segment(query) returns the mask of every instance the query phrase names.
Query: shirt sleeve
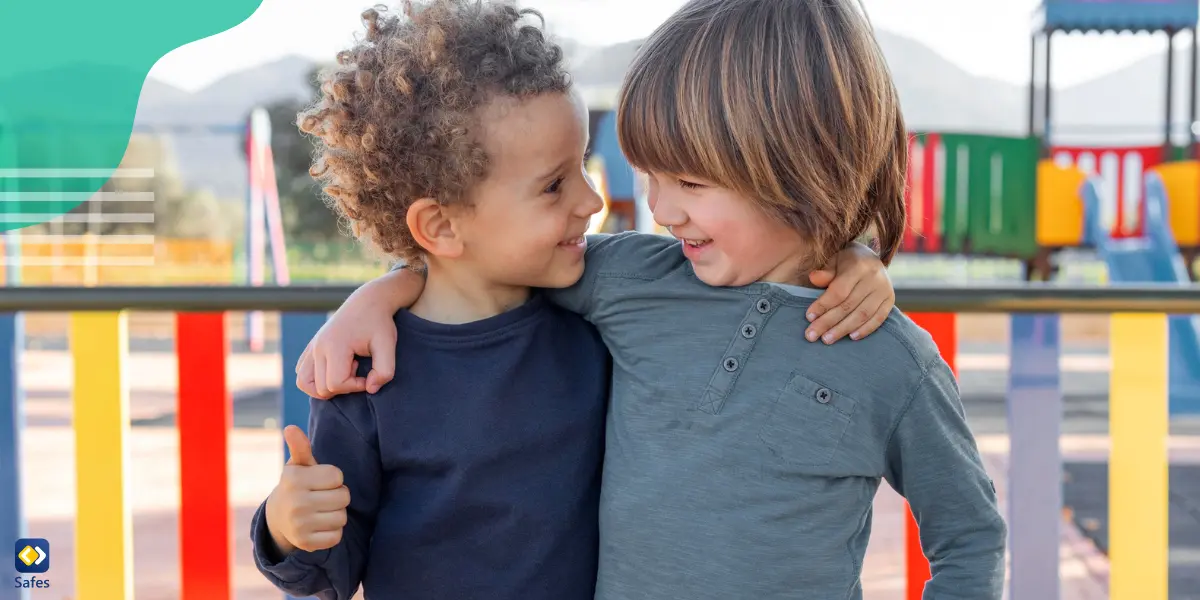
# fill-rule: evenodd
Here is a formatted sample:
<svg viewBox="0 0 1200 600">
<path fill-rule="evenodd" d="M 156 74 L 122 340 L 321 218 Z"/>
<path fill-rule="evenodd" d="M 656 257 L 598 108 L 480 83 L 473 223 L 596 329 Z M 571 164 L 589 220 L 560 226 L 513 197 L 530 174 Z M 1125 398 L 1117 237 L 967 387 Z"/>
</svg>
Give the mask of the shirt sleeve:
<svg viewBox="0 0 1200 600">
<path fill-rule="evenodd" d="M 922 548 L 930 563 L 932 577 L 925 587 L 923 598 L 927 600 L 1000 600 L 1003 588 L 1007 527 L 998 509 L 994 486 L 985 469 L 965 417 L 954 375 L 940 356 L 934 356 L 896 426 L 888 444 L 885 478 L 908 502 L 919 527 Z"/>
<path fill-rule="evenodd" d="M 661 235 L 627 231 L 615 234 L 591 234 L 586 236 L 587 244 L 584 273 L 578 282 L 570 287 L 544 290 L 549 300 L 567 310 L 581 315 L 591 321 L 598 306 L 597 299 L 603 297 L 607 287 L 619 283 L 621 279 L 650 279 L 669 265 L 683 260 L 681 253 L 676 249 L 672 252 L 673 239 Z"/>
<path fill-rule="evenodd" d="M 365 570 L 382 488 L 382 469 L 368 401 L 364 394 L 351 394 L 328 401 L 310 399 L 309 435 L 315 459 L 321 464 L 331 464 L 342 470 L 344 484 L 349 489 L 351 499 L 341 541 L 333 548 L 312 552 L 296 550 L 285 558 L 279 556 L 266 522 L 265 500 L 252 518 L 251 530 L 255 563 L 260 572 L 280 590 L 293 597 L 313 597 L 323 600 L 350 600 L 360 586 Z M 350 418 L 348 411 L 358 418 Z"/>
</svg>

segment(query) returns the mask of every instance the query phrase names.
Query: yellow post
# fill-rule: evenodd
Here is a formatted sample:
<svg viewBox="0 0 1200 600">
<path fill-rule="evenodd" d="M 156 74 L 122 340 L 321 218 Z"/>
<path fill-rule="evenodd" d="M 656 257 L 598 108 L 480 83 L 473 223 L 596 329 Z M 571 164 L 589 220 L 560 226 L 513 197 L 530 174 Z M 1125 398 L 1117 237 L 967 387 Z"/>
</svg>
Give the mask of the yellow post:
<svg viewBox="0 0 1200 600">
<path fill-rule="evenodd" d="M 125 487 L 127 483 L 129 417 L 127 385 L 125 374 L 127 343 L 126 315 L 122 312 L 80 312 L 71 314 L 70 342 L 74 366 L 74 415 L 77 497 L 76 542 L 76 600 L 133 600 L 131 511 Z"/>
<path fill-rule="evenodd" d="M 1109 467 L 1109 554 L 1111 561 L 1110 592 L 1112 600 L 1167 600 L 1168 586 L 1168 393 L 1168 322 L 1165 314 L 1114 314 L 1111 319 L 1110 336 L 1111 369 L 1110 376 L 1110 426 L 1111 448 Z"/>
</svg>

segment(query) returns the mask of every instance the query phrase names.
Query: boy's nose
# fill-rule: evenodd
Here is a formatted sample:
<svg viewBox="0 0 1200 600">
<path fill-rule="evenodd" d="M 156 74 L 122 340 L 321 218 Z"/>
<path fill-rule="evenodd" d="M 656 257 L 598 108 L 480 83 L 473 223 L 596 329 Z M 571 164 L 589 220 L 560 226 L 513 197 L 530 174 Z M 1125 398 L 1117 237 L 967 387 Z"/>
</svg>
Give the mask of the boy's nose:
<svg viewBox="0 0 1200 600">
<path fill-rule="evenodd" d="M 590 187 L 585 194 L 584 202 L 582 202 L 582 206 L 588 216 L 593 215 L 601 211 L 604 207 L 604 199 L 594 188 Z"/>
<path fill-rule="evenodd" d="M 655 222 L 664 227 L 678 226 L 684 224 L 687 220 L 685 214 L 670 199 L 661 193 L 657 194 L 651 194 L 652 197 L 648 203 L 651 209 Z"/>
</svg>

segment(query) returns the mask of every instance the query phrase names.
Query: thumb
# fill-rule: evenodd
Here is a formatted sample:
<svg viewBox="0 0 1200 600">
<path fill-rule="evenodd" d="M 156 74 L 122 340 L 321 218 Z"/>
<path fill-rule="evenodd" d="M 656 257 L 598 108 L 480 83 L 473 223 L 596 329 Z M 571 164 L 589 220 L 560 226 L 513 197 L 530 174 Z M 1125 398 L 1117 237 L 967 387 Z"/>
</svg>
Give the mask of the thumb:
<svg viewBox="0 0 1200 600">
<path fill-rule="evenodd" d="M 816 270 L 809 273 L 809 281 L 815 286 L 821 288 L 826 288 L 833 280 L 835 276 L 834 272 L 829 270 Z"/>
<path fill-rule="evenodd" d="M 284 437 L 290 456 L 286 464 L 290 465 L 307 466 L 315 466 L 318 464 L 313 455 L 310 442 L 305 433 L 298 427 L 294 425 L 288 425 L 284 431 Z"/>
</svg>

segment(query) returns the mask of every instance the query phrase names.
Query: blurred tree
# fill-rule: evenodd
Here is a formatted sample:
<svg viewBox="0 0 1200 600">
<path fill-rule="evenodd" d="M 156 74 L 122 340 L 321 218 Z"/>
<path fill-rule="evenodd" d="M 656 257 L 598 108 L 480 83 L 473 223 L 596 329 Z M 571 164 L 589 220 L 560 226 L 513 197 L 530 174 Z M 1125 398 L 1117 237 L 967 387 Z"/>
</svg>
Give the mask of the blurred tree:
<svg viewBox="0 0 1200 600">
<path fill-rule="evenodd" d="M 297 116 L 318 94 L 317 80 L 318 66 L 309 75 L 312 97 L 304 100 L 288 99 L 266 105 L 272 129 L 272 146 L 286 237 L 289 242 L 353 244 L 354 240 L 340 225 L 336 213 L 326 204 L 319 186 L 309 174 L 315 149 L 312 139 L 301 133 L 297 125 Z M 246 152 L 244 138 L 241 143 L 242 153 Z"/>
</svg>

